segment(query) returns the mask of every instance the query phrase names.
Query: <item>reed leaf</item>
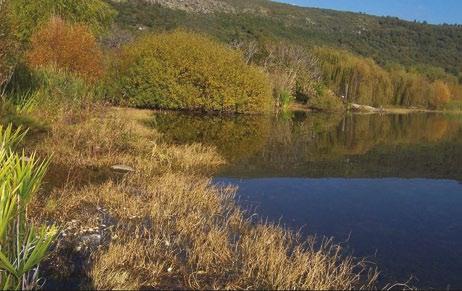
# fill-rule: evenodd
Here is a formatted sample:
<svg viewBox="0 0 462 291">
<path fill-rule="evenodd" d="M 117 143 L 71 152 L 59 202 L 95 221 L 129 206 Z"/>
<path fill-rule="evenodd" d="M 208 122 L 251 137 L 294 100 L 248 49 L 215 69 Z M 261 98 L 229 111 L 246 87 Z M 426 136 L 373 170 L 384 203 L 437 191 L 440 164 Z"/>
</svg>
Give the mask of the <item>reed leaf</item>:
<svg viewBox="0 0 462 291">
<path fill-rule="evenodd" d="M 43 226 L 37 227 L 29 223 L 26 216 L 28 204 L 39 188 L 49 165 L 50 159 L 41 160 L 34 154 L 27 156 L 24 151 L 20 154 L 13 151 L 24 137 L 27 131 L 20 128 L 14 130 L 9 124 L 6 128 L 0 127 L 0 257 L 0 289 L 31 289 L 38 286 L 38 266 L 46 255 L 58 232 L 56 226 Z"/>
</svg>

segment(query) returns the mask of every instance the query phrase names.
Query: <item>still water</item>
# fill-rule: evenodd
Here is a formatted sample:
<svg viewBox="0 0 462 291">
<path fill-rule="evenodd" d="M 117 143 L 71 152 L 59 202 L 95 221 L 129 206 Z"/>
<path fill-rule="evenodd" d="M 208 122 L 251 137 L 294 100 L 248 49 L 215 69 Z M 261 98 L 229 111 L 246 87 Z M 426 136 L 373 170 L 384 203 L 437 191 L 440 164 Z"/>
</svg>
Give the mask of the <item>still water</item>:
<svg viewBox="0 0 462 291">
<path fill-rule="evenodd" d="M 243 208 L 255 210 L 259 217 L 280 223 L 308 235 L 334 237 L 337 242 L 347 241 L 348 252 L 356 256 L 367 256 L 381 268 L 383 281 L 405 281 L 413 275 L 413 285 L 423 288 L 462 288 L 462 116 L 418 113 L 405 115 L 361 115 L 357 114 L 335 115 L 297 112 L 278 116 L 234 116 L 226 117 L 189 115 L 178 113 L 157 113 L 150 122 L 169 142 L 188 143 L 199 142 L 215 146 L 228 161 L 215 178 L 215 183 L 239 185 L 238 200 Z"/>
</svg>

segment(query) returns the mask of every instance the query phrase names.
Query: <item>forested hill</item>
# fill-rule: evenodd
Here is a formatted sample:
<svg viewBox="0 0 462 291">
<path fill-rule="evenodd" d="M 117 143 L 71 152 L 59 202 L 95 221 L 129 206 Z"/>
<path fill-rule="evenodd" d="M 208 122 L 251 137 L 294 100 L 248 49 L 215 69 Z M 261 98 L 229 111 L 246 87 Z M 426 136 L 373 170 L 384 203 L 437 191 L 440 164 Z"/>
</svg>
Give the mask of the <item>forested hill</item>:
<svg viewBox="0 0 462 291">
<path fill-rule="evenodd" d="M 183 27 L 208 33 L 226 41 L 239 38 L 276 39 L 304 45 L 324 45 L 343 48 L 364 56 L 373 57 L 379 64 L 398 63 L 406 65 L 426 64 L 443 68 L 456 76 L 462 71 L 462 25 L 432 25 L 406 21 L 390 17 L 379 17 L 363 14 L 311 8 L 304 8 L 262 0 L 153 0 L 147 1 L 137 0 L 109 1 L 119 11 L 118 22 L 122 27 L 155 29 L 156 30 L 179 28 Z"/>
</svg>

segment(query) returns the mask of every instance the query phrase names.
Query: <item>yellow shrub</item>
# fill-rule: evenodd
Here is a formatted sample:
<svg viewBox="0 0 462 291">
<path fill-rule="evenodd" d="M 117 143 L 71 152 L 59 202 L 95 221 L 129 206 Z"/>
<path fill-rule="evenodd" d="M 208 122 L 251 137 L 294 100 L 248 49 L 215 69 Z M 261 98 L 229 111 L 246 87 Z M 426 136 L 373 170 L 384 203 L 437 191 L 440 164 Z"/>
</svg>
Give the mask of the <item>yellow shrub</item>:
<svg viewBox="0 0 462 291">
<path fill-rule="evenodd" d="M 116 59 L 109 81 L 112 85 L 112 96 L 116 102 L 137 107 L 198 110 L 199 111 L 245 112 L 259 112 L 269 110 L 271 103 L 271 88 L 267 76 L 256 68 L 246 64 L 239 53 L 206 37 L 194 33 L 178 32 L 147 36 L 132 44 L 125 47 Z"/>
</svg>

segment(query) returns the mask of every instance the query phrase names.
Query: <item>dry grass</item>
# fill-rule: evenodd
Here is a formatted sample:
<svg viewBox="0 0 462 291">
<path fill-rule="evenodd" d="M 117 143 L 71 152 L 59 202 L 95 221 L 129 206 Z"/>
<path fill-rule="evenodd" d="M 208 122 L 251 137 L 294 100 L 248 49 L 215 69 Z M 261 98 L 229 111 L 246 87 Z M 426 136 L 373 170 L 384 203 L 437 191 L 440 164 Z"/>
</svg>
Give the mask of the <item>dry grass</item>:
<svg viewBox="0 0 462 291">
<path fill-rule="evenodd" d="M 64 278 L 75 276 L 76 271 L 69 266 L 76 254 L 87 259 L 83 272 L 90 278 L 84 287 L 106 289 L 175 288 L 214 289 L 372 289 L 378 276 L 375 268 L 361 260 L 343 256 L 341 247 L 328 241 L 317 243 L 313 240 L 302 242 L 298 236 L 278 226 L 266 224 L 253 224 L 235 204 L 233 187 L 218 187 L 207 177 L 212 170 L 223 162 L 214 149 L 200 145 L 177 146 L 161 143 L 158 134 L 143 127 L 138 120 L 149 117 L 149 112 L 117 109 L 94 109 L 74 117 L 64 113 L 50 124 L 48 133 L 42 136 L 32 147 L 43 154 L 54 153 L 54 174 L 64 168 L 66 179 L 59 183 L 55 181 L 59 175 L 50 175 L 47 190 L 35 203 L 32 213 L 36 220 L 57 221 L 64 230 L 50 264 L 49 273 L 61 273 Z M 89 229 L 101 236 L 100 246 L 81 249 L 82 238 Z M 114 164 L 127 164 L 134 168 L 136 172 L 125 174 L 116 174 L 107 169 Z M 101 177 L 94 180 L 95 173 L 99 173 Z"/>
</svg>

